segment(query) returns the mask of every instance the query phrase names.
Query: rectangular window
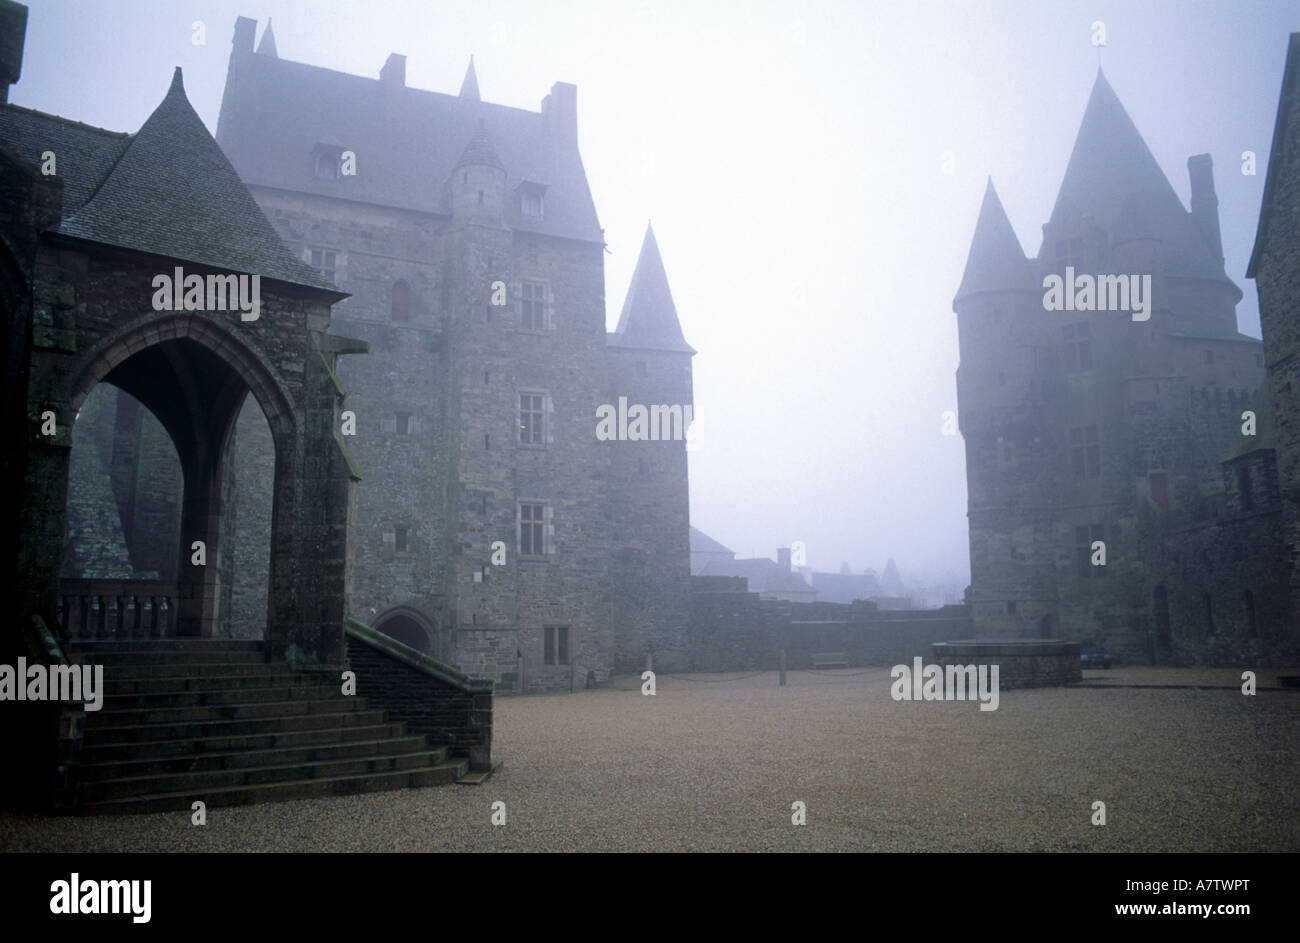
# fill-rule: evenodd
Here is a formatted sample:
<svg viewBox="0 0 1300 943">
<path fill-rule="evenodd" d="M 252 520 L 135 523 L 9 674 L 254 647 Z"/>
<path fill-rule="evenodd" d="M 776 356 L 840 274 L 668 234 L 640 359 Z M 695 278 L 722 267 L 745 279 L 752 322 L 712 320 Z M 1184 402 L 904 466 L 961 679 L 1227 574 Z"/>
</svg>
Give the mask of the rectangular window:
<svg viewBox="0 0 1300 943">
<path fill-rule="evenodd" d="M 310 249 L 310 264 L 321 272 L 323 276 L 334 282 L 336 278 L 336 251 L 321 249 Z"/>
<path fill-rule="evenodd" d="M 1070 430 L 1070 449 L 1073 474 L 1076 479 L 1100 477 L 1100 445 L 1097 425 L 1086 427 L 1077 427 Z"/>
<path fill-rule="evenodd" d="M 519 422 L 520 426 L 519 439 L 520 444 L 536 445 L 545 443 L 544 432 L 544 396 L 540 394 L 522 393 L 519 398 Z"/>
<path fill-rule="evenodd" d="M 394 544 L 395 552 L 403 553 L 408 551 L 408 528 L 405 526 L 399 526 L 395 527 Z"/>
<path fill-rule="evenodd" d="M 522 326 L 524 330 L 541 331 L 546 330 L 546 305 L 545 301 L 546 289 L 545 284 L 536 282 L 523 282 L 521 286 L 521 302 Z"/>
<path fill-rule="evenodd" d="M 521 195 L 521 215 L 528 218 L 541 220 L 543 217 L 543 199 L 540 194 L 532 192 L 526 192 Z"/>
<path fill-rule="evenodd" d="M 397 412 L 395 420 L 395 431 L 398 436 L 409 436 L 411 433 L 412 425 L 411 421 L 412 417 L 410 413 L 406 412 Z"/>
<path fill-rule="evenodd" d="M 314 169 L 316 178 L 324 180 L 338 180 L 341 166 L 341 151 L 333 148 L 319 148 L 315 155 Z"/>
<path fill-rule="evenodd" d="M 549 626 L 544 628 L 544 661 L 546 665 L 569 665 L 569 628 L 565 626 Z"/>
<path fill-rule="evenodd" d="M 544 505 L 539 503 L 521 503 L 519 515 L 519 554 L 538 556 L 545 554 L 544 543 Z"/>
<path fill-rule="evenodd" d="M 1063 326 L 1063 355 L 1065 370 L 1067 374 L 1089 371 L 1092 367 L 1090 325 L 1087 321 Z"/>
</svg>

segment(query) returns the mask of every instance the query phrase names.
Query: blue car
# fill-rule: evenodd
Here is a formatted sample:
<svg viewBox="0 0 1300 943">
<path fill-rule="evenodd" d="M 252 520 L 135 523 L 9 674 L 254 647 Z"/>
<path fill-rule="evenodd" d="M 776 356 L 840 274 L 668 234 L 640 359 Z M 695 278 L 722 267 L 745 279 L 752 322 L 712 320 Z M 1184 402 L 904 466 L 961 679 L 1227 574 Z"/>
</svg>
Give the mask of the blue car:
<svg viewBox="0 0 1300 943">
<path fill-rule="evenodd" d="M 1085 646 L 1081 652 L 1082 669 L 1110 669 L 1112 665 L 1112 658 L 1109 652 L 1099 646 Z"/>
</svg>

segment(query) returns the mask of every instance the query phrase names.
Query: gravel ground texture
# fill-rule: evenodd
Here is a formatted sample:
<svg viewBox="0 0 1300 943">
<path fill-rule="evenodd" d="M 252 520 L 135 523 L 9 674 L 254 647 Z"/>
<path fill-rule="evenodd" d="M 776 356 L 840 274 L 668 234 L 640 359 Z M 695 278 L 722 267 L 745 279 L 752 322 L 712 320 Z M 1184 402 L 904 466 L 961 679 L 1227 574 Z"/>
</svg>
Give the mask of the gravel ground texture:
<svg viewBox="0 0 1300 943">
<path fill-rule="evenodd" d="M 774 674 L 658 676 L 656 696 L 642 696 L 639 678 L 621 679 L 613 689 L 554 696 L 497 699 L 494 754 L 503 767 L 485 783 L 209 809 L 206 827 L 191 827 L 188 811 L 126 817 L 50 818 L 0 812 L 0 851 L 17 851 L 868 851 L 1001 851 L 1240 852 L 1300 850 L 1300 691 L 1280 690 L 1274 672 L 1259 671 L 1260 694 L 1243 697 L 1239 670 L 1126 668 L 1085 672 L 1086 682 L 1134 686 L 1050 688 L 1002 691 L 997 711 L 981 711 L 975 701 L 893 701 L 888 668 L 791 673 L 784 689 Z M 1105 802 L 1106 825 L 1091 824 L 1096 801 Z M 492 804 L 505 805 L 506 824 L 492 825 Z M 806 808 L 806 825 L 791 823 L 796 801 Z"/>
</svg>

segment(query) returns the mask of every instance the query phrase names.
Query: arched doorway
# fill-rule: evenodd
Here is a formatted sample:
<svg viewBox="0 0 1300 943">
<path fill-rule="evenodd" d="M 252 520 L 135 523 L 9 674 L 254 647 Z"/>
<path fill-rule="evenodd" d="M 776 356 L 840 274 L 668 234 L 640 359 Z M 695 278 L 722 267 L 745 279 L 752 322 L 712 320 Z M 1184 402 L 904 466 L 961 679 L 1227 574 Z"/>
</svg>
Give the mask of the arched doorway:
<svg viewBox="0 0 1300 943">
<path fill-rule="evenodd" d="M 436 644 L 436 631 L 431 621 L 418 611 L 406 606 L 399 606 L 386 611 L 377 618 L 374 626 L 377 630 L 418 651 L 437 657 Z"/>
<path fill-rule="evenodd" d="M 70 405 L 77 416 L 102 382 L 155 417 L 175 450 L 181 472 L 178 539 L 170 552 L 155 539 L 155 551 L 171 556 L 156 574 L 175 573 L 174 580 L 153 580 L 150 585 L 68 585 L 61 587 L 61 622 L 72 637 L 140 636 L 215 637 L 231 634 L 232 591 L 235 585 L 235 517 L 222 512 L 237 505 L 236 495 L 260 483 L 273 498 L 250 510 L 266 519 L 266 569 L 261 570 L 261 606 L 256 625 L 244 627 L 241 637 L 263 637 L 269 616 L 268 579 L 283 488 L 285 458 L 279 444 L 292 434 L 293 421 L 287 398 L 259 358 L 224 327 L 194 315 L 153 320 L 150 326 L 124 330 L 103 342 L 76 383 Z M 270 455 L 262 468 L 239 467 L 234 446 L 237 419 L 251 405 L 266 426 Z M 87 626 L 85 613 L 95 612 L 94 625 Z M 69 474 L 70 495 L 76 480 Z"/>
</svg>

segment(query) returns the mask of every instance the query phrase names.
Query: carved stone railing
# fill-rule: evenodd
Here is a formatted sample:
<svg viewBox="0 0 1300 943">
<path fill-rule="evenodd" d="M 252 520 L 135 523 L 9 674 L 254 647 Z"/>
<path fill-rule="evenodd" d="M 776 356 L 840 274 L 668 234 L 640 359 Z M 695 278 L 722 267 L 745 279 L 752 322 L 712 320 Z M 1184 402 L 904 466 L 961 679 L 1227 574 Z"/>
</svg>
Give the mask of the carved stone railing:
<svg viewBox="0 0 1300 943">
<path fill-rule="evenodd" d="M 98 639 L 168 638 L 176 635 L 178 582 L 153 580 L 87 580 L 65 579 L 60 582 L 59 621 L 68 640 Z"/>
</svg>

